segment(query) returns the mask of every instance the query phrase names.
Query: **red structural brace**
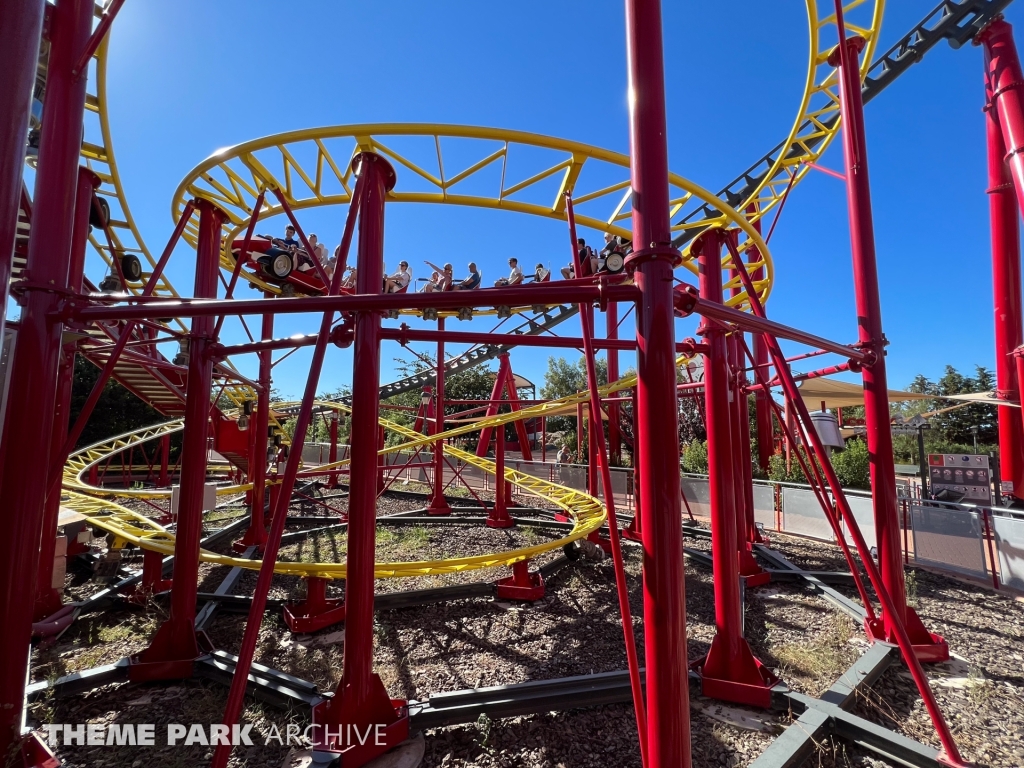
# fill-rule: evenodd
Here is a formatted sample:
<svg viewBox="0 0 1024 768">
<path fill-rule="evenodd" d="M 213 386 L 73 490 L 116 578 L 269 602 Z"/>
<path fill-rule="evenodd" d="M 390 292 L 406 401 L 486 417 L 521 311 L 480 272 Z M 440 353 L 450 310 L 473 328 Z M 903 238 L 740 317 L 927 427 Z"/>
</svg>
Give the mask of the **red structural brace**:
<svg viewBox="0 0 1024 768">
<path fill-rule="evenodd" d="M 609 546 L 612 556 L 632 694 L 643 766 L 649 766 L 650 745 L 648 741 L 646 707 L 643 695 L 641 674 L 633 629 L 632 615 L 613 491 L 609 459 L 603 427 L 602 414 L 593 340 L 594 330 L 593 308 L 589 305 L 580 305 L 581 326 L 584 343 L 584 357 L 589 395 L 589 443 L 595 450 L 590 462 L 592 468 L 596 457 L 600 465 L 600 475 L 609 527 Z M 566 205 L 571 247 L 579 259 L 571 191 L 566 191 Z M 596 493 L 596 483 L 592 483 L 590 493 Z M 602 544 L 599 538 L 595 543 Z"/>
<path fill-rule="evenodd" d="M 980 33 L 975 41 L 984 46 L 985 60 L 986 114 L 989 207 L 992 249 L 997 395 L 1000 400 L 1020 404 L 1020 381 L 1011 354 L 1023 343 L 1020 248 L 1018 205 L 1024 211 L 1024 167 L 1020 153 L 1024 148 L 1024 100 L 1020 89 L 1024 76 L 1015 45 L 1010 24 L 999 18 Z M 1024 427 L 1019 410 L 1002 405 L 998 410 L 1001 479 L 1012 484 L 1011 496 L 1024 501 Z"/>
<path fill-rule="evenodd" d="M 840 97 L 843 121 L 842 133 L 847 182 L 848 213 L 850 222 L 852 262 L 858 321 L 859 347 L 870 353 L 869 359 L 863 361 L 862 372 L 864 391 L 866 435 L 869 457 L 876 540 L 881 577 L 894 608 L 882 612 L 882 626 L 871 628 L 879 638 L 893 642 L 897 624 L 909 629 L 918 656 L 927 661 L 943 661 L 949 658 L 948 646 L 941 639 L 927 632 L 912 609 L 907 605 L 901 545 L 884 349 L 887 343 L 882 326 L 868 171 L 868 161 L 858 56 L 864 45 L 862 37 L 845 38 L 841 0 L 836 0 L 837 22 L 842 42 L 830 58 L 830 63 L 839 65 Z"/>
<path fill-rule="evenodd" d="M 297 449 L 289 453 L 285 471 L 280 483 L 271 487 L 272 517 L 263 559 L 254 591 L 249 615 L 238 656 L 235 673 L 230 687 L 223 720 L 224 724 L 231 725 L 237 723 L 241 711 L 247 683 L 278 555 L 285 522 L 301 458 L 301 450 Z M 296 447 L 303 444 L 308 428 L 334 316 L 333 310 L 327 308 L 321 321 L 320 340 L 314 350 L 310 365 L 310 371 L 297 417 L 293 440 Z M 353 166 L 369 172 L 359 173 L 347 218 L 341 244 L 342 257 L 347 251 L 354 235 L 357 215 L 366 204 L 367 193 L 379 179 L 374 161 L 362 165 L 365 159 L 375 155 L 359 154 L 353 160 Z M 214 753 L 210 768 L 225 768 L 231 751 L 231 745 L 219 744 Z M 337 269 L 328 288 L 328 294 L 335 294 L 339 289 L 342 273 Z M 350 576 L 355 567 L 351 559 L 352 549 L 350 544 Z M 366 445 L 376 442 L 365 435 Z M 370 451 L 369 455 L 375 463 L 376 454 Z M 350 650 L 347 645 L 346 662 Z M 360 248 L 364 245 L 360 236 Z"/>
</svg>

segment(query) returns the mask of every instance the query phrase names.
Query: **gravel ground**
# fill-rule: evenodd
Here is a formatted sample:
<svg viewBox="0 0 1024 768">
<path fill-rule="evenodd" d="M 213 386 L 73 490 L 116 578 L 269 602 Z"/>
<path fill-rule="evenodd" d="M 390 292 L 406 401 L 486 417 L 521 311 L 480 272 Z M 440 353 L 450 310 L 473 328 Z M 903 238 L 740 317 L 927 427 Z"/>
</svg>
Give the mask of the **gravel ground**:
<svg viewBox="0 0 1024 768">
<path fill-rule="evenodd" d="M 626 664 L 611 561 L 583 558 L 549 578 L 546 597 L 531 605 L 481 598 L 376 614 L 374 666 L 392 696 L 423 700 L 431 693 L 620 669 Z M 928 627 L 947 637 L 958 660 L 928 670 L 937 696 L 968 759 L 995 768 L 1024 766 L 1024 602 L 916 568 L 910 572 L 908 591 Z M 632 707 L 619 705 L 473 723 L 428 731 L 423 766 L 574 768 L 578 766 L 640 766 Z M 821 599 L 795 584 L 770 584 L 747 593 L 745 630 L 752 652 L 796 690 L 817 695 L 830 686 L 864 648 L 861 630 Z M 223 712 L 225 688 L 191 680 L 165 686 L 113 685 L 68 701 L 40 701 L 33 714 L 48 722 L 154 722 L 209 722 Z M 165 614 L 159 603 L 82 618 L 54 644 L 35 649 L 32 679 L 53 678 L 115 660 L 141 650 Z M 558 532 L 536 528 L 501 530 L 443 524 L 435 526 L 391 526 L 378 530 L 377 549 L 381 560 L 431 559 L 506 550 L 555 538 Z M 722 707 L 700 697 L 691 696 L 693 764 L 699 768 L 748 765 L 789 722 L 785 715 L 747 712 L 761 721 L 757 731 L 722 721 Z M 325 691 L 337 685 L 343 657 L 342 627 L 331 627 L 313 635 L 291 636 L 277 611 L 262 621 L 256 661 L 315 682 Z M 906 669 L 897 662 L 857 705 L 857 713 L 922 741 L 938 744 Z M 63 748 L 59 755 L 67 766 L 192 766 L 208 760 L 208 747 L 182 748 Z M 686 574 L 688 656 L 693 661 L 705 656 L 715 631 L 711 569 L 689 561 Z M 837 549 L 825 544 L 777 535 L 772 543 L 798 566 L 836 571 L 844 565 Z M 322 532 L 282 549 L 282 559 L 343 561 L 347 542 L 344 532 Z M 824 741 L 805 766 L 882 766 L 886 764 L 840 742 Z M 378 579 L 378 592 L 498 578 L 508 574 L 507 568 L 404 580 Z M 634 639 L 643 665 L 639 547 L 625 547 Z M 216 646 L 236 653 L 247 618 L 241 615 L 220 614 L 208 631 Z M 231 765 L 276 766 L 288 764 L 286 748 L 274 745 L 237 751 Z M 244 716 L 260 732 L 289 723 L 289 714 L 251 704 Z M 277 576 L 270 597 L 297 599 L 305 592 L 300 578 Z M 379 516 L 422 507 L 422 500 L 393 497 L 382 499 Z M 203 565 L 200 590 L 214 590 L 228 569 Z M 98 586 L 75 571 L 69 575 L 69 596 L 94 592 Z M 255 583 L 255 572 L 246 572 L 234 591 L 249 594 Z M 231 510 L 218 510 L 209 529 L 231 519 Z M 687 546 L 708 549 L 708 540 L 687 538 Z M 345 511 L 346 497 L 329 499 L 334 510 Z M 313 514 L 294 504 L 294 514 Z"/>
</svg>

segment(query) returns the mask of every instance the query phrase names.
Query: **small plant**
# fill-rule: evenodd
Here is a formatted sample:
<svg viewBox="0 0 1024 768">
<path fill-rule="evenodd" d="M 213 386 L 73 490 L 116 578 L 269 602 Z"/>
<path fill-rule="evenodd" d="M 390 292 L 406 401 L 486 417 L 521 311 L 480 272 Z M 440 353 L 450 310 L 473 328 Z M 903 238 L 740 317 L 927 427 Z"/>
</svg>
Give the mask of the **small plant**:
<svg viewBox="0 0 1024 768">
<path fill-rule="evenodd" d="M 482 747 L 487 748 L 492 731 L 493 721 L 486 713 L 482 713 L 477 719 L 476 724 L 480 734 L 478 741 Z"/>
<path fill-rule="evenodd" d="M 528 544 L 534 545 L 543 540 L 537 529 L 531 526 L 525 526 L 520 529 L 520 532 Z"/>
<path fill-rule="evenodd" d="M 994 688 L 981 672 L 973 668 L 969 672 L 966 690 L 969 700 L 978 707 L 987 704 L 995 692 Z"/>
<path fill-rule="evenodd" d="M 915 570 L 907 570 L 905 573 L 905 582 L 906 600 L 908 605 L 914 608 L 919 608 L 917 575 Z"/>
</svg>

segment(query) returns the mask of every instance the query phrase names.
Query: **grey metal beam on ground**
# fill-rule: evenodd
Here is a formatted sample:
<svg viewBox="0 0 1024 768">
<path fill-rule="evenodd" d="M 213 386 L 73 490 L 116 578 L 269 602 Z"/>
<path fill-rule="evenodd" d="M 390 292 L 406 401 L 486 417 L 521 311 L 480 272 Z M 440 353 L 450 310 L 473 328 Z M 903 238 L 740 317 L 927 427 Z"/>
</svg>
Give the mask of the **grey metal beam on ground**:
<svg viewBox="0 0 1024 768">
<path fill-rule="evenodd" d="M 865 609 L 853 600 L 847 597 L 808 572 L 803 572 L 806 583 L 815 591 L 821 594 L 824 598 L 859 622 L 863 622 L 866 616 Z M 802 571 L 776 551 L 759 544 L 754 544 L 755 553 L 782 569 L 799 572 Z"/>
<path fill-rule="evenodd" d="M 818 745 L 833 729 L 834 719 L 831 714 L 819 708 L 798 704 L 797 709 L 805 708 L 798 718 L 751 764 L 750 768 L 797 768 L 816 750 Z M 840 708 L 852 707 L 855 702 L 858 686 L 873 684 L 895 658 L 894 646 L 883 643 L 876 643 L 865 651 L 843 675 L 821 696 L 821 701 Z M 775 704 L 789 706 L 789 691 L 779 696 Z"/>
<path fill-rule="evenodd" d="M 140 583 L 142 578 L 141 571 L 100 591 L 88 598 L 79 605 L 80 615 L 107 608 L 123 591 Z M 239 532 L 248 526 L 248 517 L 244 517 L 214 532 L 200 542 L 201 548 L 210 548 Z M 173 555 L 164 558 L 162 562 L 162 577 L 170 576 L 174 559 Z"/>
</svg>

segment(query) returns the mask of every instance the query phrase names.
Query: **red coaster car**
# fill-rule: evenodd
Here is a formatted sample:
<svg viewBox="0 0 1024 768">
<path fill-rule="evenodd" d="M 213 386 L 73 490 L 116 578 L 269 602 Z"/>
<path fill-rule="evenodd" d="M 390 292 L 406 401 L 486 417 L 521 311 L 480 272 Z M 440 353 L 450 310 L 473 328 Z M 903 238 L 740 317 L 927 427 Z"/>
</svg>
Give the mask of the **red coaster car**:
<svg viewBox="0 0 1024 768">
<path fill-rule="evenodd" d="M 232 244 L 232 252 L 235 258 L 245 258 L 244 265 L 248 267 L 264 281 L 282 287 L 284 294 L 297 292 L 307 295 L 325 295 L 328 289 L 314 269 L 306 271 L 296 269 L 293 254 L 287 250 L 275 246 L 271 238 L 264 236 L 257 236 L 250 239 L 248 252 L 243 255 L 244 238 L 235 239 Z M 342 288 L 341 293 L 351 292 Z"/>
</svg>

